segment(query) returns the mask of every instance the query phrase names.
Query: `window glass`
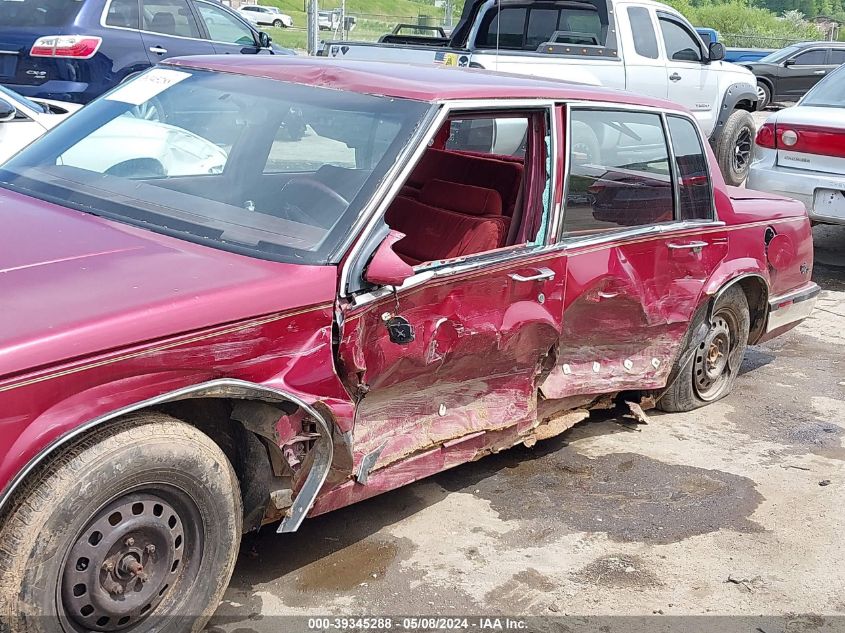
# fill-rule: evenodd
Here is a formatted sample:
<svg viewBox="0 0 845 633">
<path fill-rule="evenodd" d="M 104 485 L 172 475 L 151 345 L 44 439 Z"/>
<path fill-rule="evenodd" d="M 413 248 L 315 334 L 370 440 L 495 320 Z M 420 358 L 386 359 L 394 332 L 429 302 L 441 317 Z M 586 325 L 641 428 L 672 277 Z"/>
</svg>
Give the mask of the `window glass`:
<svg viewBox="0 0 845 633">
<path fill-rule="evenodd" d="M 831 49 L 828 63 L 832 65 L 840 65 L 845 63 L 845 49 Z"/>
<path fill-rule="evenodd" d="M 153 68 L 75 113 L 72 124 L 60 126 L 0 167 L 0 187 L 168 235 L 255 257 L 306 264 L 326 263 L 409 142 L 431 104 L 421 102 L 359 94 L 226 73 L 193 70 Z M 307 132 L 294 131 L 282 155 L 273 141 L 275 131 L 287 126 L 292 116 Z M 269 163 L 298 173 L 263 173 Z M 316 136 L 324 142 L 319 147 L 312 141 Z"/>
<path fill-rule="evenodd" d="M 559 15 L 557 9 L 534 9 L 529 12 L 528 29 L 525 44 L 525 48 L 534 50 L 544 43 L 549 41 L 556 30 Z"/>
<path fill-rule="evenodd" d="M 696 38 L 685 28 L 673 20 L 662 18 L 659 19 L 668 60 L 680 61 L 701 62 L 701 57 L 700 44 Z"/>
<path fill-rule="evenodd" d="M 490 48 L 515 49 L 522 49 L 524 45 L 524 31 L 527 14 L 527 9 L 523 7 L 516 8 L 505 8 L 500 11 L 489 11 L 486 15 L 478 39 L 478 45 Z"/>
<path fill-rule="evenodd" d="M 845 73 L 845 67 L 840 66 L 829 74 L 810 91 L 804 98 L 801 103 L 808 106 L 839 108 L 845 108 Z"/>
<path fill-rule="evenodd" d="M 11 27 L 58 27 L 62 26 L 70 27 L 83 5 L 84 0 L 0 0 L 0 28 Z"/>
<path fill-rule="evenodd" d="M 669 156 L 660 117 L 656 114 L 621 111 L 588 110 L 574 109 L 571 114 L 570 129 L 570 171 L 564 219 L 564 232 L 570 235 L 617 229 L 621 227 L 644 226 L 674 221 L 674 199 L 669 167 Z"/>
<path fill-rule="evenodd" d="M 604 46 L 606 42 L 606 36 L 603 32 L 602 24 L 599 14 L 590 4 L 583 8 L 561 8 L 558 29 L 568 34 L 557 39 L 559 43 L 590 44 Z"/>
<path fill-rule="evenodd" d="M 523 158 L 525 154 L 526 137 L 528 126 L 528 120 L 524 117 L 510 117 L 494 118 L 486 118 L 454 119 L 450 120 L 450 133 L 445 148 L 451 150 L 478 152 Z"/>
<path fill-rule="evenodd" d="M 799 54 L 793 58 L 794 65 L 824 65 L 826 61 L 826 51 L 821 49 L 816 49 Z"/>
<path fill-rule="evenodd" d="M 627 9 L 632 31 L 634 41 L 635 49 L 638 55 L 651 59 L 657 59 L 659 56 L 657 40 L 649 10 L 643 7 L 632 7 Z"/>
<path fill-rule="evenodd" d="M 195 38 L 200 38 L 198 27 L 188 5 L 187 0 L 143 0 L 143 30 L 168 35 Z"/>
<path fill-rule="evenodd" d="M 108 12 L 106 18 L 106 24 L 110 26 L 115 26 L 127 28 L 138 29 L 140 16 L 138 0 L 113 0 L 109 6 Z"/>
<path fill-rule="evenodd" d="M 236 44 L 246 46 L 255 46 L 255 37 L 252 31 L 242 22 L 224 10 L 204 2 L 198 2 L 196 5 L 199 11 L 201 18 L 205 24 L 211 40 L 217 42 Z"/>
<path fill-rule="evenodd" d="M 712 198 L 711 185 L 706 158 L 697 129 L 691 121 L 671 115 L 668 120 L 672 146 L 675 157 L 680 198 L 679 220 L 705 219 L 712 219 Z"/>
</svg>

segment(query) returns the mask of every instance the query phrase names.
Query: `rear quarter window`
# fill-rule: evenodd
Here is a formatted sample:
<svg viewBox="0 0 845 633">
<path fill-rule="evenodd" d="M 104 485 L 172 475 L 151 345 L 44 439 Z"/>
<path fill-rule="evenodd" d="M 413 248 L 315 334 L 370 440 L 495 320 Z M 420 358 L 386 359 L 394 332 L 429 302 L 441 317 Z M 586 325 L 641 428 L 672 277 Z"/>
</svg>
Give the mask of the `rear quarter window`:
<svg viewBox="0 0 845 633">
<path fill-rule="evenodd" d="M 0 0 L 0 27 L 36 27 L 40 26 L 51 27 L 59 27 L 71 24 L 76 18 L 85 0 Z"/>
<path fill-rule="evenodd" d="M 697 129 L 691 121 L 679 117 L 671 116 L 667 118 L 676 167 L 680 205 L 679 214 L 680 220 L 706 220 L 712 218 L 712 186 L 709 174 L 707 161 Z"/>
</svg>

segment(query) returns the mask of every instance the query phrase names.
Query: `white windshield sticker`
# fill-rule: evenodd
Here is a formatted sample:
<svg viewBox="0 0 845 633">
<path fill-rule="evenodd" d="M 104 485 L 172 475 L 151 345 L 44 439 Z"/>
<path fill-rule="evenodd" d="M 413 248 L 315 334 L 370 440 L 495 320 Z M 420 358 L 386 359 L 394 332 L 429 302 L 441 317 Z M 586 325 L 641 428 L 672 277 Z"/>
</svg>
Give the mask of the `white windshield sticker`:
<svg viewBox="0 0 845 633">
<path fill-rule="evenodd" d="M 137 106 L 142 104 L 192 75 L 190 73 L 167 69 L 156 68 L 119 88 L 105 98 L 108 100 L 118 101 Z"/>
</svg>

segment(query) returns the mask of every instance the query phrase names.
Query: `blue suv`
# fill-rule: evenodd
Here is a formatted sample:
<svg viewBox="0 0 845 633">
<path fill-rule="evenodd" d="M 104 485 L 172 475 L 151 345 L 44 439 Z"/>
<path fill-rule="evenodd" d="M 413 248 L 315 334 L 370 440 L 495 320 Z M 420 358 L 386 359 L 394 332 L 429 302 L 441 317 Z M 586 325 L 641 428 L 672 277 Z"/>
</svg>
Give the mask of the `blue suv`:
<svg viewBox="0 0 845 633">
<path fill-rule="evenodd" d="M 271 47 L 270 38 L 217 0 L 0 0 L 0 83 L 26 96 L 86 103 L 133 75 L 168 57 L 209 54 L 293 54 L 288 50 Z"/>
</svg>

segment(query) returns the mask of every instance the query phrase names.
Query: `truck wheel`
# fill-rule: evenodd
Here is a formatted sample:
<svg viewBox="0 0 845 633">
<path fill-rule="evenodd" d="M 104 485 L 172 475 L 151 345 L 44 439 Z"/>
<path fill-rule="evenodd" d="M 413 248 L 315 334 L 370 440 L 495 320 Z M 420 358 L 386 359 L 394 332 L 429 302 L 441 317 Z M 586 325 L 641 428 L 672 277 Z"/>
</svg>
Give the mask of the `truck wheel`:
<svg viewBox="0 0 845 633">
<path fill-rule="evenodd" d="M 765 83 L 758 82 L 757 88 L 758 102 L 758 110 L 761 111 L 765 109 L 770 104 L 772 99 L 771 90 Z"/>
<path fill-rule="evenodd" d="M 731 114 L 726 122 L 719 138 L 716 143 L 715 153 L 726 183 L 730 185 L 738 186 L 745 180 L 750 166 L 754 135 L 756 131 L 753 119 L 749 112 L 738 109 Z"/>
<path fill-rule="evenodd" d="M 80 633 L 84 631 L 168 632 L 199 631 L 215 610 L 232 574 L 241 533 L 242 510 L 237 478 L 223 451 L 208 437 L 188 424 L 157 412 L 135 415 L 74 445 L 33 476 L 14 498 L 0 528 L 0 621 L 10 623 L 10 630 L 29 633 Z"/>
<path fill-rule="evenodd" d="M 682 356 L 687 357 L 691 346 L 695 345 L 692 356 L 657 403 L 659 409 L 669 412 L 679 412 L 690 411 L 722 398 L 730 393 L 737 378 L 749 337 L 750 319 L 747 299 L 741 287 L 734 285 L 727 289 L 714 306 L 709 329 L 705 338 L 697 344 L 689 340 Z"/>
</svg>

